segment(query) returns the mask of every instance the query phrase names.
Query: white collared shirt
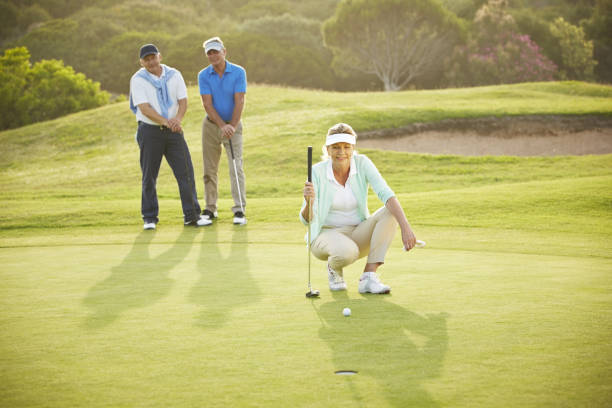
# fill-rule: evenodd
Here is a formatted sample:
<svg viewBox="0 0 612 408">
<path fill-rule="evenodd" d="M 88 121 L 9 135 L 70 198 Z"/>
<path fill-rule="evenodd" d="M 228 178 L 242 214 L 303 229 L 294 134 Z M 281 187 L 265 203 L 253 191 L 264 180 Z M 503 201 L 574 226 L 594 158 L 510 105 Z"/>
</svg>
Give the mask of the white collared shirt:
<svg viewBox="0 0 612 408">
<path fill-rule="evenodd" d="M 358 225 L 361 221 L 359 216 L 357 200 L 351 188 L 350 183 L 351 177 L 357 173 L 355 162 L 353 157 L 351 157 L 349 176 L 343 187 L 334 177 L 331 158 L 328 162 L 327 167 L 327 180 L 335 191 L 331 207 L 324 223 L 325 226 L 337 227 L 346 226 L 353 226 Z"/>
<path fill-rule="evenodd" d="M 136 117 L 137 121 L 141 121 L 150 124 L 156 125 L 158 124 L 142 113 L 138 105 L 145 102 L 149 103 L 154 110 L 161 115 L 161 110 L 157 96 L 157 90 L 151 83 L 135 74 L 131 77 L 130 88 L 133 103 L 137 108 Z M 168 112 L 168 117 L 171 118 L 175 117 L 178 111 L 178 100 L 187 98 L 187 89 L 183 78 L 180 72 L 178 72 L 168 80 L 167 85 L 169 98 L 173 103 Z M 157 77 L 146 70 L 146 74 L 156 79 Z M 162 65 L 163 69 L 162 76 L 166 75 L 166 68 Z"/>
</svg>

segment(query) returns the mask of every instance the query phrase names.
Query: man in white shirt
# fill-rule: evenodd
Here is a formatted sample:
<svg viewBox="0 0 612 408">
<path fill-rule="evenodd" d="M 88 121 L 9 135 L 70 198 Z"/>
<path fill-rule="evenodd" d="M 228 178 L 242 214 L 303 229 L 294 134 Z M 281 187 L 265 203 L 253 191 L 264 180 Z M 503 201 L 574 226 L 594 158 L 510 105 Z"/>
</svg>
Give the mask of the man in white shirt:
<svg viewBox="0 0 612 408">
<path fill-rule="evenodd" d="M 161 55 L 154 44 L 145 44 L 140 49 L 140 63 L 142 68 L 133 75 L 130 81 L 130 108 L 135 113 L 138 123 L 137 140 L 140 150 L 140 162 L 142 173 L 142 190 L 141 209 L 145 230 L 154 230 L 158 221 L 159 208 L 156 189 L 156 183 L 162 159 L 164 155 L 173 172 L 178 183 L 185 225 L 193 225 L 197 226 L 210 225 L 211 221 L 201 217 L 194 179 L 194 172 L 188 147 L 184 138 L 181 122 L 187 110 L 187 90 L 183 77 L 179 71 L 161 63 Z"/>
</svg>

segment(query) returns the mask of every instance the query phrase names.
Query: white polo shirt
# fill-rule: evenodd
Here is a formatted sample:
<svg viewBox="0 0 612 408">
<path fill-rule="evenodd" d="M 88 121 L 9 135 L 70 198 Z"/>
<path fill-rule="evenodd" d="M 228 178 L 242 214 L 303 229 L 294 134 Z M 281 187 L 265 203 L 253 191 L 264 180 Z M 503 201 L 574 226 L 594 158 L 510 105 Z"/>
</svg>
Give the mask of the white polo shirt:
<svg viewBox="0 0 612 408">
<path fill-rule="evenodd" d="M 135 72 L 130 81 L 130 90 L 133 103 L 137 108 L 136 117 L 137 121 L 142 121 L 149 124 L 158 125 L 142 113 L 138 105 L 144 103 L 149 103 L 154 110 L 161 115 L 161 110 L 157 96 L 157 92 L 155 87 L 145 79 L 140 77 Z M 173 103 L 168 110 L 169 119 L 175 117 L 178 111 L 178 101 L 187 98 L 187 89 L 181 73 L 178 70 L 170 79 L 167 83 L 169 98 Z M 162 78 L 156 76 L 145 70 L 146 74 L 155 79 Z M 162 77 L 165 76 L 167 71 L 164 65 L 162 65 Z"/>
<path fill-rule="evenodd" d="M 325 221 L 324 225 L 332 227 L 355 226 L 361 222 L 359 215 L 357 201 L 350 184 L 350 180 L 357 172 L 356 166 L 353 156 L 351 159 L 349 177 L 343 187 L 334 177 L 331 160 L 330 158 L 327 165 L 327 182 L 330 183 L 335 191 L 331 207 Z"/>
</svg>

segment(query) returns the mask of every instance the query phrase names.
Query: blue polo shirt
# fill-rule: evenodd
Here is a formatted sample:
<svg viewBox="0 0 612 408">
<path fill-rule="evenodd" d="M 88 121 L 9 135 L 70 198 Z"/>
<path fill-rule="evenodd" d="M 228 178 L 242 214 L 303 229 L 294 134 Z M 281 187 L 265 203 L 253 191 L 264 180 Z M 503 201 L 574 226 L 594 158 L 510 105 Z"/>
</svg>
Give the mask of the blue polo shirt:
<svg viewBox="0 0 612 408">
<path fill-rule="evenodd" d="M 227 122 L 231 120 L 234 108 L 234 93 L 246 93 L 247 84 L 246 77 L 246 72 L 244 68 L 238 65 L 226 61 L 226 66 L 222 78 L 216 73 L 212 65 L 210 65 L 199 72 L 198 77 L 199 90 L 201 95 L 212 95 L 213 106 L 222 119 Z"/>
</svg>

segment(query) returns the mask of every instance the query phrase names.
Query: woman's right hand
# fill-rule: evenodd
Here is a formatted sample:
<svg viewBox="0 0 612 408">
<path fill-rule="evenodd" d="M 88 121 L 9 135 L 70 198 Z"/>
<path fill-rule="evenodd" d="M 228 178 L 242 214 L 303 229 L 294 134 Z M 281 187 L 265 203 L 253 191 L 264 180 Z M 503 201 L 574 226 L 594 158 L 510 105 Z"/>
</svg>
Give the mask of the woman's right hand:
<svg viewBox="0 0 612 408">
<path fill-rule="evenodd" d="M 307 203 L 311 201 L 312 200 L 314 200 L 315 196 L 314 186 L 312 182 L 311 182 L 306 181 L 304 186 L 303 193 L 303 195 Z"/>
</svg>

